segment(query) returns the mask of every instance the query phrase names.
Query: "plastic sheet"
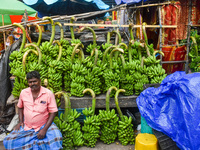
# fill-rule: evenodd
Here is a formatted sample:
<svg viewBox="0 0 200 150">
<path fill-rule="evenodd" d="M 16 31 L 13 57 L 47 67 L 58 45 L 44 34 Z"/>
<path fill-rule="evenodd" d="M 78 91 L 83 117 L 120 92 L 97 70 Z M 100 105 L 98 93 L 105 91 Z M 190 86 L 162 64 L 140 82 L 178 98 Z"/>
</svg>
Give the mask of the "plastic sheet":
<svg viewBox="0 0 200 150">
<path fill-rule="evenodd" d="M 21 39 L 17 41 L 9 47 L 7 49 L 3 54 L 2 52 L 2 58 L 0 60 L 0 107 L 1 107 L 5 108 L 4 107 L 6 104 L 6 102 L 11 93 L 12 88 L 11 85 L 10 78 L 11 74 L 8 72 L 10 72 L 9 61 L 9 57 L 12 51 L 13 52 L 15 50 L 19 49 L 19 48 L 21 45 Z M 0 111 L 2 111 L 1 109 Z"/>
<path fill-rule="evenodd" d="M 150 127 L 162 132 L 169 136 L 172 140 L 176 142 L 177 146 L 181 149 L 188 150 L 200 150 L 200 127 L 199 123 L 200 117 L 200 83 L 200 73 L 185 74 L 185 72 L 179 71 L 167 76 L 163 81 L 160 86 L 161 87 L 156 88 L 152 87 L 148 88 L 141 93 L 136 100 L 138 107 L 142 117 L 144 117 Z"/>
</svg>

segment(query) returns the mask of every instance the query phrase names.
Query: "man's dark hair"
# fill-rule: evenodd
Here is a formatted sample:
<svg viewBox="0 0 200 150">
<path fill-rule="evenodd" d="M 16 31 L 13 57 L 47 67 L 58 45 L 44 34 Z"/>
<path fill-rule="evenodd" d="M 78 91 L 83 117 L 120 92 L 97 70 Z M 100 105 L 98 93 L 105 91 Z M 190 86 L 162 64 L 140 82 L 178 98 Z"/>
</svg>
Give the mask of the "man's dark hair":
<svg viewBox="0 0 200 150">
<path fill-rule="evenodd" d="M 40 75 L 38 71 L 30 71 L 32 72 L 28 72 L 26 78 L 28 79 L 26 80 L 34 78 L 40 79 Z"/>
</svg>

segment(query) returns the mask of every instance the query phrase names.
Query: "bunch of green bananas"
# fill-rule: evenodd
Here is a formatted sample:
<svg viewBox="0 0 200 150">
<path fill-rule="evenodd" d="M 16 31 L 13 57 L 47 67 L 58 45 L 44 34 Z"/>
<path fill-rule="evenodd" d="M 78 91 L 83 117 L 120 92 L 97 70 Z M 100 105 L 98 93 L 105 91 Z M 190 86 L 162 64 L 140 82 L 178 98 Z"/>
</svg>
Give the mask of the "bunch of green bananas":
<svg viewBox="0 0 200 150">
<path fill-rule="evenodd" d="M 98 116 L 96 115 L 95 114 L 96 100 L 96 96 L 93 90 L 89 88 L 85 88 L 87 89 L 84 89 L 83 94 L 87 93 L 88 91 L 91 94 L 92 98 L 92 107 L 86 108 L 82 111 L 83 113 L 86 117 L 85 121 L 84 119 L 84 124 L 82 128 L 82 130 L 84 133 L 83 137 L 85 142 L 83 143 L 87 146 L 94 147 L 96 144 L 97 140 L 99 137 L 100 124 L 101 124 Z"/>
<path fill-rule="evenodd" d="M 115 102 L 118 113 L 120 117 L 120 119 L 118 129 L 118 138 L 122 145 L 127 145 L 128 143 L 133 144 L 134 144 L 135 136 L 133 128 L 132 119 L 131 117 L 128 118 L 127 116 L 123 115 L 119 106 L 118 100 L 118 96 L 120 92 L 125 92 L 125 90 L 124 89 L 120 89 L 116 91 L 115 98 Z"/>
<path fill-rule="evenodd" d="M 139 95 L 143 90 L 143 86 L 144 84 L 148 84 L 149 82 L 148 76 L 144 74 L 142 74 L 139 72 L 135 72 L 133 76 L 133 77 L 135 80 L 136 81 L 134 85 L 135 93 L 135 95 Z"/>
<path fill-rule="evenodd" d="M 119 118 L 118 117 L 116 113 L 115 115 L 115 109 L 110 110 L 112 111 L 99 110 L 99 118 L 101 121 L 101 130 L 100 141 L 101 139 L 104 143 L 109 144 L 114 142 L 117 137 L 118 122 Z"/>
<path fill-rule="evenodd" d="M 81 114 L 75 109 L 71 109 L 71 104 L 69 96 L 66 92 L 60 91 L 56 93 L 55 92 L 55 96 L 61 97 L 60 95 L 62 94 L 64 98 L 65 102 L 65 110 L 64 114 L 62 113 L 61 113 L 59 118 L 57 117 L 55 117 L 54 121 L 58 127 L 60 129 L 63 136 L 63 147 L 70 150 L 77 146 L 83 146 L 84 141 L 83 139 L 83 135 L 81 131 L 81 127 L 80 123 L 76 120 Z"/>
<path fill-rule="evenodd" d="M 82 127 L 82 131 L 84 132 L 83 136 L 84 140 L 84 145 L 88 146 L 89 147 L 95 147 L 97 140 L 100 136 L 99 134 L 100 128 L 100 124 L 101 124 L 99 119 L 97 115 L 93 115 L 89 116 L 86 116 L 86 119 L 84 121 L 84 125 Z"/>
<path fill-rule="evenodd" d="M 124 120 L 119 121 L 118 132 L 118 138 L 121 144 L 123 145 L 127 145 L 128 143 L 133 144 L 134 144 L 135 138 L 134 130 L 133 129 L 132 118 L 130 117 L 128 118 L 127 116 L 123 116 Z"/>
<path fill-rule="evenodd" d="M 16 68 L 16 69 L 13 73 L 13 74 L 15 77 L 14 82 L 14 86 L 12 92 L 13 96 L 15 97 L 19 97 L 20 95 L 21 90 L 23 90 L 23 89 L 28 87 L 28 84 L 26 79 L 24 78 L 26 78 L 26 74 L 23 70 L 22 67 L 20 68 Z"/>
<path fill-rule="evenodd" d="M 111 69 L 106 69 L 103 74 L 104 80 L 105 80 L 104 91 L 107 91 L 111 86 L 115 86 L 115 87 L 119 88 L 119 84 L 120 78 L 119 73 L 120 75 L 119 71 L 117 72 L 118 71 L 114 71 Z M 114 96 L 114 92 L 112 90 L 111 97 L 112 97 Z"/>
<path fill-rule="evenodd" d="M 76 63 L 72 65 L 72 72 L 70 73 L 71 81 L 72 79 L 71 86 L 71 93 L 72 95 L 80 97 L 84 95 L 83 94 L 82 92 L 85 88 L 85 77 L 84 77 L 87 73 L 87 68 L 83 66 L 84 65 L 80 63 Z"/>
<path fill-rule="evenodd" d="M 103 73 L 101 68 L 96 66 L 94 66 L 93 69 L 88 69 L 88 71 L 85 77 L 86 81 L 85 80 L 86 84 L 86 87 L 92 89 L 96 94 L 100 94 L 101 92 L 101 87 L 102 85 L 100 75 L 101 77 Z"/>
<path fill-rule="evenodd" d="M 62 90 L 62 76 L 63 70 L 62 72 L 63 65 L 61 61 L 54 60 L 50 62 L 48 70 L 48 87 L 52 88 L 53 90 L 53 92 L 57 92 Z"/>
</svg>

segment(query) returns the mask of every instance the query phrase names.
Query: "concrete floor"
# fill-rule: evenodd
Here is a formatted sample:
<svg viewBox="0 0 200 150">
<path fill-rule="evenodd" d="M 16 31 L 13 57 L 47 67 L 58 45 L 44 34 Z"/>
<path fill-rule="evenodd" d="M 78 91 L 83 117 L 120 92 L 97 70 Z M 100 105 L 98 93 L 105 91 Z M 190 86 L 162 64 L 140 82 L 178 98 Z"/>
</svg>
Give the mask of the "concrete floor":
<svg viewBox="0 0 200 150">
<path fill-rule="evenodd" d="M 103 143 L 104 142 L 99 141 L 94 148 L 90 148 L 85 146 L 77 148 L 77 150 L 134 150 L 135 145 L 134 147 L 134 145 L 130 145 L 124 146 L 120 144 L 118 143 L 120 142 L 116 142 L 108 145 Z M 5 150 L 4 145 L 3 147 L 3 142 L 0 142 L 0 150 Z"/>
</svg>

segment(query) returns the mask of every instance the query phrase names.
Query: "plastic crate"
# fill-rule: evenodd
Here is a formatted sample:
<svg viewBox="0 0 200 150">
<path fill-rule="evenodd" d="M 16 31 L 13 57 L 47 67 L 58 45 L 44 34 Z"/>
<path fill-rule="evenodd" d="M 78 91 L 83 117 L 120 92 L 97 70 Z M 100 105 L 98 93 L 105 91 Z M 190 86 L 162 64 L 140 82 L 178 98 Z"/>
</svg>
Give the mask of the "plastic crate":
<svg viewBox="0 0 200 150">
<path fill-rule="evenodd" d="M 76 108 L 77 112 L 82 114 L 76 119 L 79 123 L 80 122 L 83 123 L 86 118 L 86 117 L 82 112 L 82 110 L 86 109 L 84 108 Z M 65 109 L 59 108 L 58 109 L 58 117 L 60 117 L 60 114 L 63 113 L 64 113 Z"/>
<path fill-rule="evenodd" d="M 176 143 L 177 142 L 175 142 L 169 137 L 163 133 L 153 129 L 153 132 L 157 139 L 158 139 L 158 143 L 160 148 L 160 150 L 181 150 L 177 147 Z"/>
</svg>

